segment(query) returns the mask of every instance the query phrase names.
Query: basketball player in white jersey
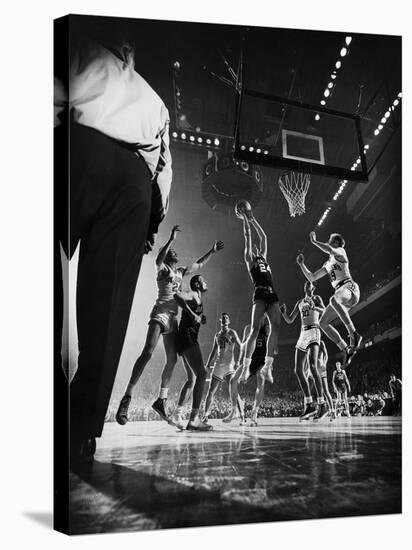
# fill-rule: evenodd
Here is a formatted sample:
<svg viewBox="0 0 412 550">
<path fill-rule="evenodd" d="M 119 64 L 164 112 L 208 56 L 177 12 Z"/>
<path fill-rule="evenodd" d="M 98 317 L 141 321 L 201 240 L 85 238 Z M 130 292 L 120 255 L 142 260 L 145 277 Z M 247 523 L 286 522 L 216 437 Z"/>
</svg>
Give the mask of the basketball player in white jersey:
<svg viewBox="0 0 412 550">
<path fill-rule="evenodd" d="M 345 248 L 345 241 L 341 234 L 335 233 L 331 234 L 327 243 L 317 241 L 315 232 L 310 232 L 310 241 L 323 252 L 329 255 L 329 258 L 318 271 L 312 272 L 305 266 L 303 253 L 298 255 L 297 262 L 308 281 L 313 282 L 329 274 L 331 284 L 334 289 L 334 293 L 320 320 L 321 329 L 337 346 L 343 352 L 345 365 L 349 364 L 361 345 L 362 337 L 357 332 L 348 311 L 359 302 L 360 295 L 359 286 L 352 279 L 349 268 L 349 263 Z M 348 331 L 349 339 L 349 346 L 331 324 L 337 314 Z"/>
<path fill-rule="evenodd" d="M 285 321 L 289 324 L 293 323 L 299 313 L 301 320 L 301 333 L 296 345 L 295 358 L 295 372 L 300 386 L 304 395 L 304 401 L 305 407 L 300 419 L 305 420 L 311 418 L 318 420 L 324 417 L 328 413 L 323 394 L 322 382 L 318 369 L 318 358 L 321 335 L 319 319 L 325 308 L 321 297 L 314 294 L 314 285 L 307 281 L 304 286 L 305 294 L 304 298 L 298 301 L 295 305 L 290 315 L 288 315 L 285 304 L 281 306 L 280 310 Z M 305 371 L 305 365 L 306 361 L 313 378 L 317 400 L 317 408 L 315 405 L 311 394 L 307 375 Z"/>
<path fill-rule="evenodd" d="M 236 331 L 229 327 L 230 323 L 230 316 L 226 313 L 222 313 L 220 321 L 221 325 L 221 329 L 215 335 L 212 349 L 207 360 L 206 367 L 209 371 L 211 375 L 211 382 L 206 400 L 204 419 L 207 420 L 212 406 L 215 394 L 222 382 L 226 382 L 229 392 L 229 397 L 231 401 L 231 380 L 235 373 L 239 365 L 239 359 L 241 347 L 241 341 Z M 237 395 L 235 410 L 237 410 L 237 416 L 243 423 L 244 417 L 244 407 L 243 400 Z M 222 420 L 227 423 L 227 417 Z"/>
<path fill-rule="evenodd" d="M 163 419 L 167 420 L 166 405 L 168 390 L 172 374 L 177 361 L 177 354 L 175 344 L 175 339 L 177 327 L 178 304 L 173 296 L 181 290 L 183 277 L 200 269 L 204 266 L 214 252 L 223 249 L 223 243 L 219 241 L 215 242 L 211 249 L 195 263 L 188 267 L 177 267 L 178 259 L 177 253 L 172 249 L 171 245 L 180 229 L 179 225 L 175 225 L 166 244 L 161 248 L 156 259 L 158 297 L 150 315 L 149 324 L 144 347 L 141 354 L 136 361 L 125 393 L 119 405 L 116 417 L 117 422 L 122 425 L 126 424 L 128 420 L 127 414 L 134 389 L 152 355 L 162 333 L 166 357 L 166 364 L 162 372 L 160 393 L 159 397 L 153 404 L 153 408 Z"/>
<path fill-rule="evenodd" d="M 236 214 L 243 219 L 244 237 L 244 259 L 254 286 L 254 290 L 250 332 L 245 345 L 244 364 L 246 369 L 249 369 L 260 328 L 265 317 L 269 320 L 271 328 L 271 336 L 268 344 L 268 353 L 265 359 L 265 364 L 261 372 L 269 382 L 273 383 L 272 369 L 274 357 L 278 352 L 278 337 L 280 325 L 280 317 L 279 300 L 275 290 L 270 266 L 267 261 L 267 236 L 250 211 Z M 256 250 L 252 250 L 251 225 L 255 230 L 259 239 L 259 246 L 254 245 Z"/>
<path fill-rule="evenodd" d="M 330 417 L 331 421 L 336 418 L 333 399 L 330 393 L 327 376 L 327 370 L 328 354 L 325 343 L 321 340 L 319 351 L 318 360 L 318 370 L 321 378 L 324 397 L 326 398 L 329 407 Z"/>
</svg>

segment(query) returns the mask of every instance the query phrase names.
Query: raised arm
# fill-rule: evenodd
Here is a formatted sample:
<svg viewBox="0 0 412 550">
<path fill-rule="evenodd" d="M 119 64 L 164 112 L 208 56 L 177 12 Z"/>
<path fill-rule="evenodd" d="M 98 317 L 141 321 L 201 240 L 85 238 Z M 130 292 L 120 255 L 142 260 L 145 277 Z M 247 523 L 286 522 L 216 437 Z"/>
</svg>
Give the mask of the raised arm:
<svg viewBox="0 0 412 550">
<path fill-rule="evenodd" d="M 214 358 L 218 348 L 217 338 L 215 334 L 212 348 L 207 360 L 206 367 L 206 368 L 210 368 L 210 366 Z"/>
<path fill-rule="evenodd" d="M 327 254 L 335 256 L 338 259 L 342 262 L 346 262 L 347 260 L 340 252 L 341 249 L 338 249 L 333 247 L 327 243 L 321 242 L 316 239 L 316 233 L 312 231 L 309 236 L 312 243 L 313 244 L 322 251 Z"/>
<path fill-rule="evenodd" d="M 156 265 L 159 267 L 163 264 L 172 242 L 174 241 L 176 237 L 176 233 L 180 231 L 180 229 L 179 225 L 175 225 L 172 229 L 168 240 L 165 244 L 160 250 L 156 259 Z"/>
<path fill-rule="evenodd" d="M 325 243 L 321 242 L 316 239 L 316 233 L 312 231 L 309 235 L 310 240 L 312 244 L 313 244 L 322 251 L 327 254 L 333 254 L 334 250 L 332 246 L 327 243 Z"/>
<path fill-rule="evenodd" d="M 260 243 L 259 247 L 261 252 L 265 259 L 266 259 L 267 255 L 267 237 L 265 232 L 255 218 L 250 219 L 250 223 L 255 229 L 258 235 Z"/>
<path fill-rule="evenodd" d="M 287 309 L 285 304 L 280 305 L 280 311 L 284 319 L 288 324 L 292 324 L 295 320 L 298 314 L 299 309 L 298 311 L 300 301 L 297 301 L 290 315 L 287 313 Z"/>
<path fill-rule="evenodd" d="M 250 223 L 246 215 L 244 213 L 242 217 L 243 221 L 244 241 L 245 242 L 244 251 L 244 259 L 248 267 L 248 269 L 252 261 L 252 243 L 251 234 Z"/>
<path fill-rule="evenodd" d="M 206 264 L 212 255 L 218 251 L 222 250 L 224 247 L 224 243 L 221 241 L 216 241 L 213 245 L 210 250 L 190 266 L 186 268 L 185 274 L 191 273 L 200 269 Z"/>
<path fill-rule="evenodd" d="M 302 272 L 308 281 L 313 282 L 321 278 L 327 274 L 326 268 L 324 267 L 323 267 L 318 270 L 314 272 L 311 272 L 306 266 L 304 262 L 304 258 L 303 254 L 299 254 L 296 260 Z"/>
<path fill-rule="evenodd" d="M 194 313 L 188 304 L 188 300 L 189 302 L 193 297 L 191 293 L 189 292 L 179 292 L 175 294 L 174 293 L 174 298 L 180 307 L 184 310 L 190 315 L 194 322 L 201 323 L 202 321 L 202 317 Z"/>
</svg>

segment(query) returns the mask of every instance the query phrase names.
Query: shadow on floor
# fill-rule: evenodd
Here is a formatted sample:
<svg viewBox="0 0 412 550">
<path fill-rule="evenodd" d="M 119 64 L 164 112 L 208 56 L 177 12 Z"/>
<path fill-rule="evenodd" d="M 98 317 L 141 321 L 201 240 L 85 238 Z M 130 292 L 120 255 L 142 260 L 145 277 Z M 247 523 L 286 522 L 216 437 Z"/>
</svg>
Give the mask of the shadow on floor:
<svg viewBox="0 0 412 550">
<path fill-rule="evenodd" d="M 49 529 L 53 529 L 53 516 L 52 512 L 29 512 L 25 511 L 27 512 L 23 512 L 23 516 Z"/>
<path fill-rule="evenodd" d="M 279 513 L 275 515 L 273 511 L 253 504 L 235 502 L 229 498 L 224 500 L 220 491 L 186 484 L 164 477 L 146 473 L 115 464 L 95 461 L 93 465 L 76 472 L 77 479 L 73 475 L 71 495 L 71 534 L 128 530 L 133 530 L 221 525 L 293 519 L 292 515 Z M 84 503 L 93 499 L 94 516 L 92 522 Z M 97 491 L 85 498 L 85 483 Z M 112 508 L 108 509 L 109 503 L 104 501 L 104 496 L 109 498 Z"/>
</svg>

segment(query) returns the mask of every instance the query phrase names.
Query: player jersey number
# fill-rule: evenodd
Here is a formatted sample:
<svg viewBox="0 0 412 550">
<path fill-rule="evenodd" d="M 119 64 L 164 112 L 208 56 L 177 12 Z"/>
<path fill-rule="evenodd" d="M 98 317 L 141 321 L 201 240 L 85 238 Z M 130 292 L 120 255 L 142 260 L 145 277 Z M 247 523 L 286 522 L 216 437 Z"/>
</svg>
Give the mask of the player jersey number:
<svg viewBox="0 0 412 550">
<path fill-rule="evenodd" d="M 332 265 L 332 268 L 330 272 L 330 278 L 331 282 L 335 282 L 336 280 L 336 271 L 342 271 L 342 268 L 336 263 Z"/>
</svg>

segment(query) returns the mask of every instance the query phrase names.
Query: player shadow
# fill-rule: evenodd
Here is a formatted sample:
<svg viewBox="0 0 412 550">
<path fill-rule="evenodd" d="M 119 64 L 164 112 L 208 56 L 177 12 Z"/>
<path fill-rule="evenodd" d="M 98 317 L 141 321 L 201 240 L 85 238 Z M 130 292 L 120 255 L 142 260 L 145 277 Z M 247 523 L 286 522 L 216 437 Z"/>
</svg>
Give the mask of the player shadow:
<svg viewBox="0 0 412 550">
<path fill-rule="evenodd" d="M 48 511 L 42 512 L 26 511 L 21 514 L 29 519 L 30 519 L 40 525 L 49 529 L 53 529 L 53 515 L 51 511 L 47 512 Z"/>
<path fill-rule="evenodd" d="M 269 510 L 260 506 L 255 502 L 251 503 L 239 502 L 228 496 L 222 496 L 220 491 L 173 480 L 169 478 L 110 463 L 96 461 L 91 465 L 78 469 L 75 473 L 80 480 L 75 480 L 72 486 L 71 508 L 70 512 L 71 534 L 114 531 L 131 531 L 141 529 L 144 523 L 144 529 L 194 527 L 202 526 L 236 524 L 257 522 L 291 520 L 292 516 Z M 107 514 L 107 505 L 100 507 L 96 499 L 92 512 L 83 510 L 82 502 L 88 499 L 85 495 L 90 486 L 113 501 L 112 507 L 118 514 Z M 148 517 L 153 521 L 147 524 Z M 88 514 L 90 520 L 84 520 Z M 81 481 L 88 485 L 82 486 Z"/>
</svg>

